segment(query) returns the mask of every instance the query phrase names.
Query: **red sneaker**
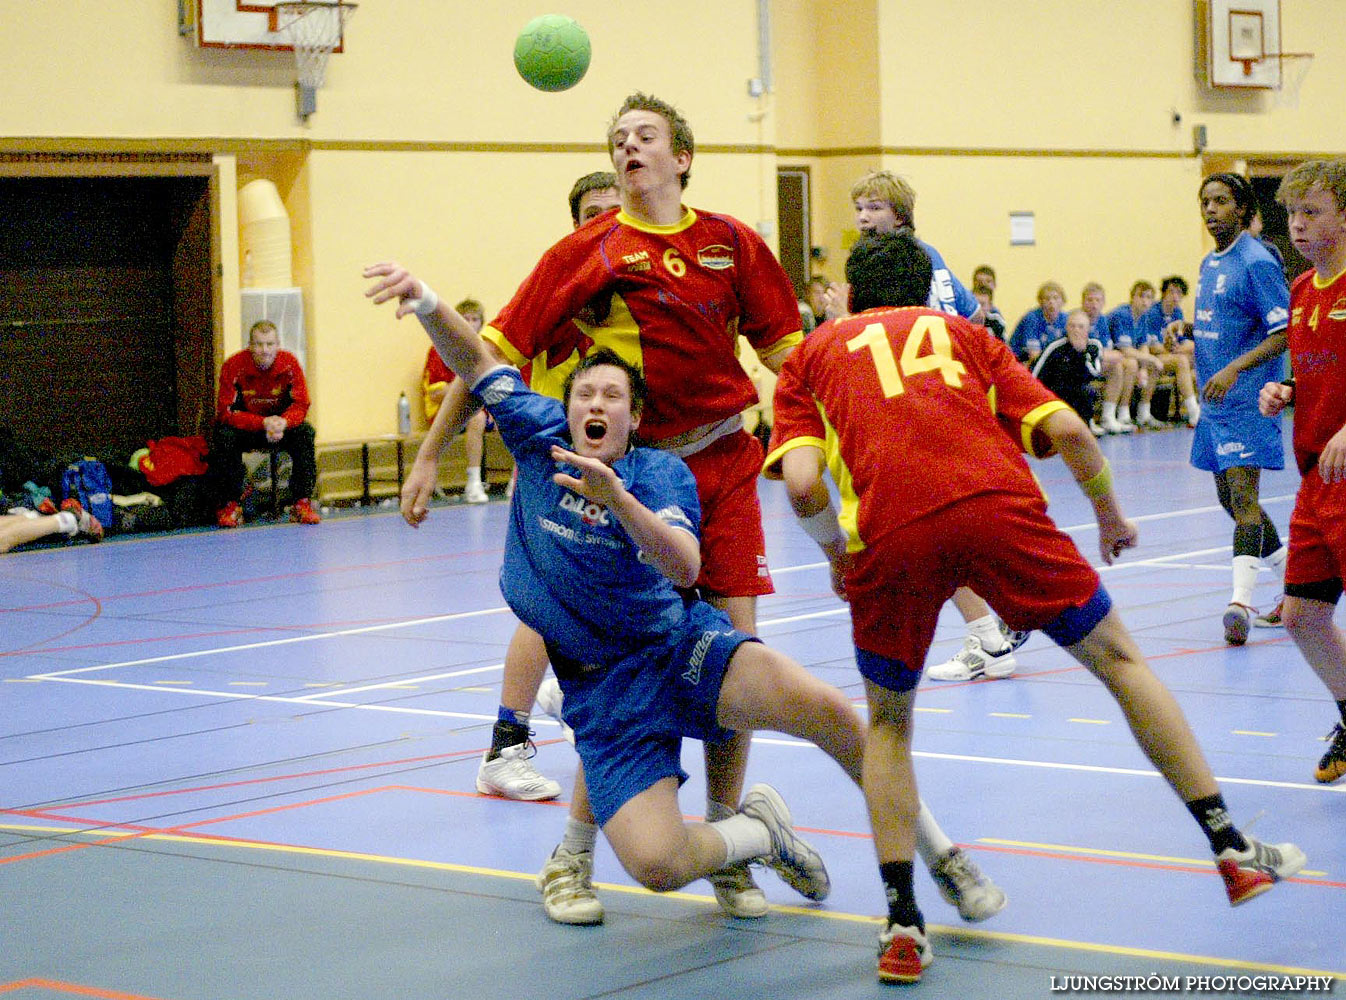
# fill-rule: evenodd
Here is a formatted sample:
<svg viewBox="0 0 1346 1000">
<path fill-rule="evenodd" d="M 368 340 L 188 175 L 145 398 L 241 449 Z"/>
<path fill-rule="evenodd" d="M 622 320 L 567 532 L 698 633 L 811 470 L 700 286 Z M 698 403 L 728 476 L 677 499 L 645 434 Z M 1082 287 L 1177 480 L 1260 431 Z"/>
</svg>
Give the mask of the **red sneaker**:
<svg viewBox="0 0 1346 1000">
<path fill-rule="evenodd" d="M 79 501 L 73 498 L 67 498 L 61 502 L 60 509 L 75 515 L 78 535 L 88 538 L 92 542 L 97 542 L 102 540 L 104 536 L 104 528 L 99 520 L 83 508 Z"/>
<path fill-rule="evenodd" d="M 238 501 L 230 501 L 217 511 L 217 525 L 221 528 L 237 528 L 243 524 L 243 514 L 241 506 Z"/>
<path fill-rule="evenodd" d="M 44 497 L 36 508 L 38 513 L 44 515 L 51 515 L 58 512 L 58 508 L 54 502 L 48 497 Z"/>
<path fill-rule="evenodd" d="M 313 506 L 310 498 L 302 498 L 295 501 L 290 510 L 290 517 L 293 522 L 304 524 L 315 525 L 321 522 L 321 517 L 319 513 Z"/>
<path fill-rule="evenodd" d="M 878 978 L 881 982 L 910 984 L 919 982 L 924 968 L 933 961 L 933 953 L 924 933 L 916 926 L 904 927 L 890 924 L 879 937 L 880 947 L 878 966 Z"/>
</svg>

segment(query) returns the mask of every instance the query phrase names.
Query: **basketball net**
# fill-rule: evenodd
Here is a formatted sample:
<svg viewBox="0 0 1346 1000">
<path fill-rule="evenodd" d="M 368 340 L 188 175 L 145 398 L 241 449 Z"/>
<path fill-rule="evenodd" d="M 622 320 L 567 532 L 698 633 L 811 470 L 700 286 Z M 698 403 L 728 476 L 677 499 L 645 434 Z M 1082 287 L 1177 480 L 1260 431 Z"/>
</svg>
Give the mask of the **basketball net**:
<svg viewBox="0 0 1346 1000">
<path fill-rule="evenodd" d="M 1280 86 L 1274 93 L 1273 100 L 1275 107 L 1293 109 L 1298 107 L 1300 91 L 1302 85 L 1311 67 L 1314 57 L 1312 53 L 1285 53 L 1267 55 L 1268 60 L 1279 64 L 1280 76 Z"/>
<path fill-rule="evenodd" d="M 334 2 L 305 1 L 275 4 L 278 30 L 286 36 L 292 45 L 296 60 L 299 115 L 305 119 L 316 110 L 316 90 L 323 85 L 328 58 L 341 40 L 345 23 L 359 5 L 338 0 Z"/>
</svg>

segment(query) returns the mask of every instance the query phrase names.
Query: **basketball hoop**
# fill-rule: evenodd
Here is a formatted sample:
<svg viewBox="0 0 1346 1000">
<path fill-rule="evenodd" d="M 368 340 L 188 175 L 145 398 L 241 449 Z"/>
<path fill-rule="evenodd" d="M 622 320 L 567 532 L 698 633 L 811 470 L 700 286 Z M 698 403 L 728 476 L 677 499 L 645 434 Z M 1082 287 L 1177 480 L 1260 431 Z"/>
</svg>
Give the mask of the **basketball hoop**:
<svg viewBox="0 0 1346 1000">
<path fill-rule="evenodd" d="M 1279 84 L 1274 93 L 1273 100 L 1276 107 L 1291 109 L 1297 108 L 1301 87 L 1312 65 L 1314 54 L 1305 52 L 1269 53 L 1266 58 L 1271 63 L 1277 66 L 1279 73 Z"/>
<path fill-rule="evenodd" d="M 316 90 L 323 85 L 329 56 L 342 40 L 344 26 L 359 4 L 335 0 L 302 0 L 302 2 L 281 2 L 274 5 L 272 15 L 274 22 L 273 30 L 285 34 L 292 44 L 296 59 L 297 73 L 297 106 L 300 117 L 306 120 L 316 109 Z"/>
</svg>

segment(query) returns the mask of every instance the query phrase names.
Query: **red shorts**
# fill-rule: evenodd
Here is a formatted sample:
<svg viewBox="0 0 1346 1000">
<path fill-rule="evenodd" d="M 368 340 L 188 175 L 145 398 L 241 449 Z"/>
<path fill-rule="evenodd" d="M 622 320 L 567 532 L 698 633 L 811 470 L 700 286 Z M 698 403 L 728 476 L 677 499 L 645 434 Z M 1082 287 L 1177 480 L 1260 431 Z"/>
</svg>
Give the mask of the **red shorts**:
<svg viewBox="0 0 1346 1000">
<path fill-rule="evenodd" d="M 1290 584 L 1305 584 L 1342 579 L 1346 558 L 1346 483 L 1325 484 L 1316 467 L 1304 475 L 1298 492 L 1289 527 L 1289 548 L 1285 571 L 1285 583 Z"/>
<path fill-rule="evenodd" d="M 1049 624 L 1069 609 L 1084 606 L 1099 589 L 1099 577 L 1074 544 L 1048 517 L 1044 498 L 1001 494 L 987 494 L 966 498 L 900 528 L 856 555 L 855 565 L 846 580 L 856 648 L 901 661 L 910 669 L 922 670 L 942 606 L 959 586 L 971 587 L 1015 630 L 1033 630 Z"/>
<path fill-rule="evenodd" d="M 697 585 L 717 595 L 729 597 L 758 596 L 775 592 L 766 563 L 765 544 L 757 484 L 764 457 L 761 442 L 745 432 L 739 431 L 725 436 L 685 459 L 696 480 L 701 512 L 701 545 L 702 567 Z"/>
</svg>

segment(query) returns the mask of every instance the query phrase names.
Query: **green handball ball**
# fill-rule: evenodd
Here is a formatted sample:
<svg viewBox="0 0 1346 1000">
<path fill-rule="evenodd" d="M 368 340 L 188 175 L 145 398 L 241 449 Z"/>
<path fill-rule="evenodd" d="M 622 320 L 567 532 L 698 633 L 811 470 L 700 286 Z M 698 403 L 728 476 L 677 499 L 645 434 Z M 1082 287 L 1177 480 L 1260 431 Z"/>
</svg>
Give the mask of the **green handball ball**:
<svg viewBox="0 0 1346 1000">
<path fill-rule="evenodd" d="M 545 92 L 559 92 L 571 88 L 583 78 L 590 64 L 591 50 L 589 38 L 583 27 L 570 17 L 556 14 L 547 14 L 535 18 L 526 25 L 517 38 L 514 50 L 514 64 L 521 77 L 532 86 Z"/>
</svg>

